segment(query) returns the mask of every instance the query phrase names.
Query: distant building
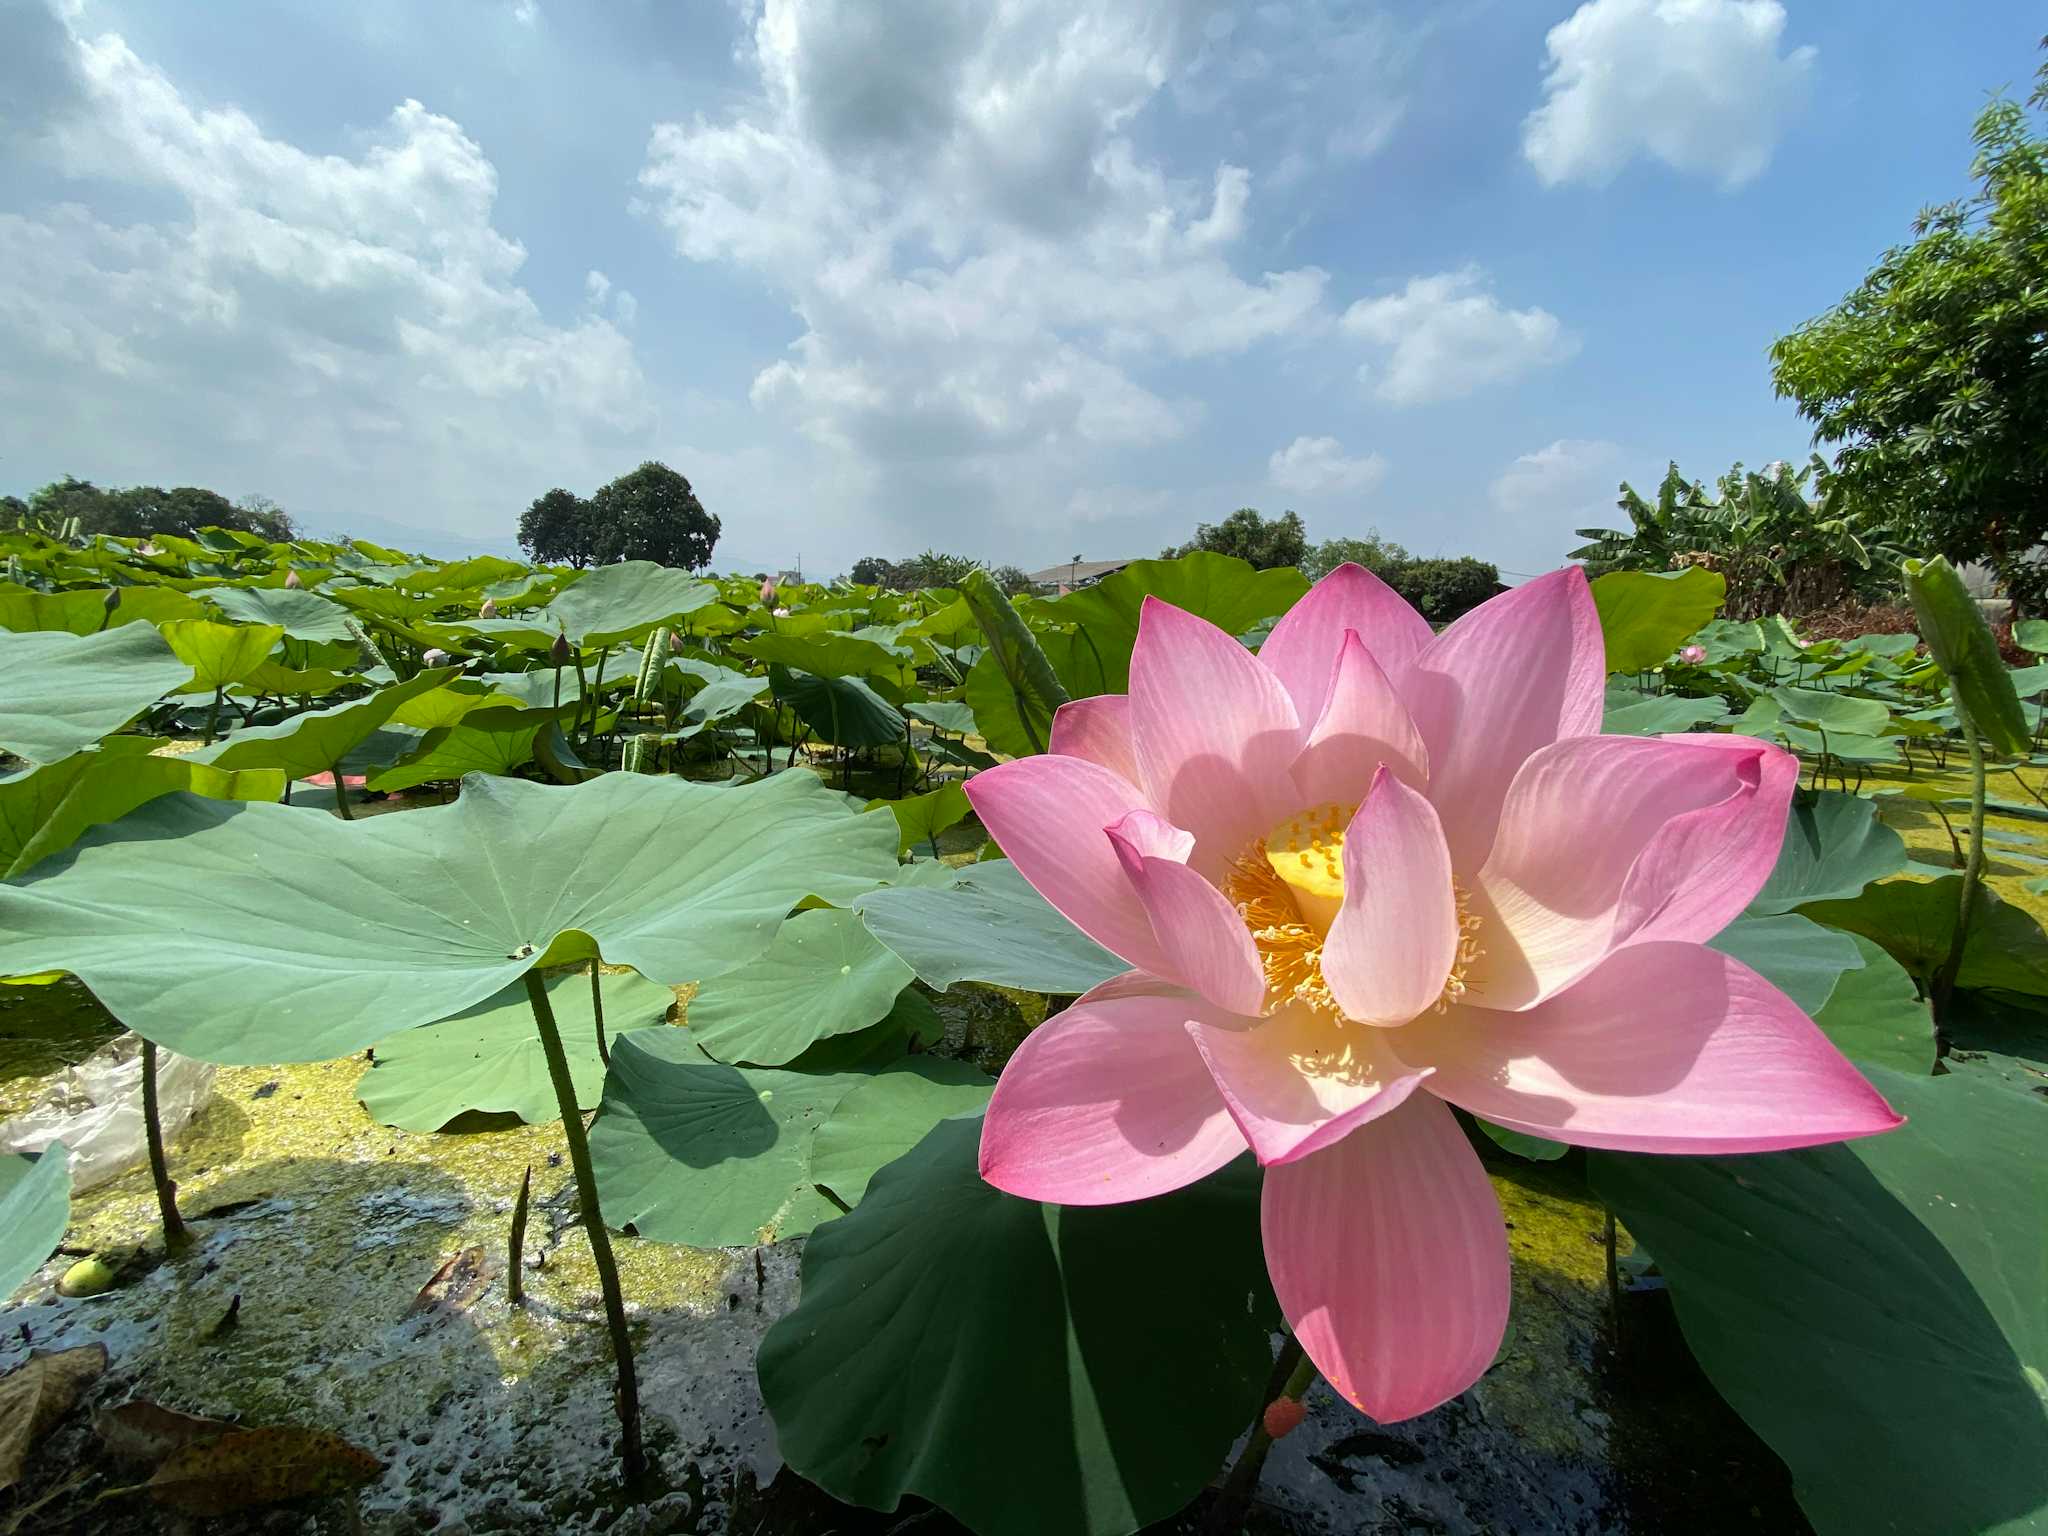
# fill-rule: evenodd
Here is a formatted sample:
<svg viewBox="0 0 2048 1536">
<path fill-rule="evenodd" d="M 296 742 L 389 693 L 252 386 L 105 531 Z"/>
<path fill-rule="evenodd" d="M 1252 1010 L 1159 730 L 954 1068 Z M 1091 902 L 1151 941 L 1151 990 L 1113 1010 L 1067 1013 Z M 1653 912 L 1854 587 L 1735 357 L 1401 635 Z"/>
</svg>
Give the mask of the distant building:
<svg viewBox="0 0 2048 1536">
<path fill-rule="evenodd" d="M 1071 588 L 1093 585 L 1106 577 L 1122 570 L 1138 557 L 1101 561 L 1070 561 L 1029 572 L 1027 577 L 1034 585 Z"/>
</svg>

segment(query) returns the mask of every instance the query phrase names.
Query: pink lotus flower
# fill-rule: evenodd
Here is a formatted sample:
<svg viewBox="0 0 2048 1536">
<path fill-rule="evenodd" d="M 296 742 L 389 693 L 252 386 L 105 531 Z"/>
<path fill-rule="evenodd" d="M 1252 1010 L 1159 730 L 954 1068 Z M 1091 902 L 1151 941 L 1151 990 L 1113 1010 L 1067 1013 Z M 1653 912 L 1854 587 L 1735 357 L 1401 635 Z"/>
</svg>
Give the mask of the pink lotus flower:
<svg viewBox="0 0 2048 1536">
<path fill-rule="evenodd" d="M 1680 649 L 1678 656 L 1679 660 L 1690 665 L 1698 665 L 1705 662 L 1707 654 L 1705 648 L 1698 644 L 1688 644 Z"/>
<path fill-rule="evenodd" d="M 303 588 L 303 583 L 297 569 L 287 571 L 284 583 L 285 589 L 297 590 Z"/>
<path fill-rule="evenodd" d="M 1741 736 L 1602 737 L 1602 634 L 1583 572 L 1571 567 L 1497 597 L 1439 634 L 1373 575 L 1349 564 L 1330 574 L 1277 624 L 1257 657 L 1209 623 L 1148 597 L 1130 669 L 1130 694 L 1070 702 L 1054 718 L 1050 753 L 994 767 L 966 784 L 975 811 L 1027 880 L 1076 925 L 1133 966 L 1030 1034 L 1005 1070 L 985 1116 L 980 1170 L 997 1188 L 1040 1201 L 1095 1206 L 1157 1195 L 1205 1177 L 1250 1148 L 1265 1167 L 1262 1226 L 1271 1282 L 1293 1329 L 1325 1377 L 1382 1422 L 1423 1413 L 1470 1386 L 1496 1356 L 1508 1313 L 1510 1265 L 1502 1216 L 1489 1180 L 1448 1105 L 1514 1129 L 1583 1146 L 1664 1153 L 1750 1153 L 1830 1142 L 1892 1129 L 1901 1120 L 1789 999 L 1743 964 L 1704 946 L 1745 907 L 1775 865 L 1799 763 L 1777 746 Z"/>
<path fill-rule="evenodd" d="M 498 610 L 495 599 L 487 596 L 479 606 L 479 617 L 487 619 L 496 618 Z"/>
</svg>

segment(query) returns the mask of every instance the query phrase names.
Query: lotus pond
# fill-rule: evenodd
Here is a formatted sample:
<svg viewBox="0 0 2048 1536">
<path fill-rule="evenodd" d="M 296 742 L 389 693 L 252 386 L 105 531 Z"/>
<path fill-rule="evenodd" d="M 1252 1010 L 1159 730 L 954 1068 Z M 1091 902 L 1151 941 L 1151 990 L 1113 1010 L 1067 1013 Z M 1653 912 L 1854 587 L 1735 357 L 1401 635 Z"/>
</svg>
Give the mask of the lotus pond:
<svg viewBox="0 0 2048 1536">
<path fill-rule="evenodd" d="M 1940 632 L 1805 643 L 1793 624 L 1725 622 L 1711 572 L 1554 578 L 1431 639 L 1348 576 L 1329 590 L 1213 555 L 1146 563 L 1060 599 L 714 580 L 636 562 L 582 572 L 209 532 L 192 541 L 0 535 L 0 975 L 0 1297 L 0 1529 L 817 1532 L 2012 1531 L 2048 1528 L 2048 787 L 2037 750 L 2048 665 L 1987 672 Z M 1566 775 L 1573 859 L 1513 874 L 1563 936 L 1515 938 L 1533 981 L 1511 996 L 1505 865 L 1466 855 L 1470 808 L 1549 836 L 1506 778 L 1530 754 L 1528 713 L 1455 712 L 1415 676 L 1453 675 L 1460 646 L 1555 712 L 1541 751 L 1593 753 Z M 1236 879 L 1185 832 L 1237 820 L 1277 851 L 1295 810 L 1257 800 L 1284 776 L 1288 795 L 1359 809 L 1328 855 L 1337 917 L 1276 857 L 1289 920 L 1208 925 Z M 1175 674 L 1205 699 L 1188 733 L 1244 742 L 1238 791 L 1204 798 L 1141 717 Z M 1492 998 L 1504 1029 L 1605 1030 L 1591 1055 L 1550 1059 L 1540 1039 L 1472 1085 L 1446 1036 Z M 1585 916 L 1543 879 L 1614 862 L 1640 927 L 1565 977 Z M 1259 776 L 1233 687 L 1273 699 L 1329 633 L 1281 769 Z M 1364 892 L 1447 845 L 1445 959 L 1415 897 L 1372 912 Z M 1285 1083 L 1230 1052 L 1296 1028 L 1345 1030 L 1341 1072 L 1303 1046 Z M 1626 799 L 1673 755 L 1698 792 L 1648 818 Z M 1066 1078 L 1046 1066 L 1104 1019 L 1128 1022 Z M 1304 1229 L 1288 1222 L 1339 1159 L 1364 1160 Z M 1685 1011 L 1695 972 L 1737 998 L 1702 1025 Z M 1626 1080 L 1619 1068 L 1692 1029 L 1681 1060 Z M 1265 992 L 1214 958 L 1243 951 Z"/>
</svg>

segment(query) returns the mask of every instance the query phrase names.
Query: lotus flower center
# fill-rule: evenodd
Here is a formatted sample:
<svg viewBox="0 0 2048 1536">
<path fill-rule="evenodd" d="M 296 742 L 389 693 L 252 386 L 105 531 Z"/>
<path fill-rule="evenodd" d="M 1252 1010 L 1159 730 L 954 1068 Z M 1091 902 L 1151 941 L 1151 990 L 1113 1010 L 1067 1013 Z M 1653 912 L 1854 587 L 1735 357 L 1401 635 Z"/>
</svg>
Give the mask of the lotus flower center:
<svg viewBox="0 0 2048 1536">
<path fill-rule="evenodd" d="M 1332 802 L 1303 811 L 1251 845 L 1226 870 L 1221 889 L 1246 922 L 1261 962 L 1268 993 L 1267 1013 L 1294 1001 L 1339 1018 L 1342 1014 L 1323 977 L 1321 963 L 1324 940 L 1344 901 L 1343 853 L 1346 829 L 1356 808 Z M 1478 942 L 1479 918 L 1471 913 L 1466 890 L 1454 885 L 1459 933 L 1458 951 L 1437 1005 L 1439 1012 L 1464 995 L 1468 970 L 1481 954 Z"/>
</svg>

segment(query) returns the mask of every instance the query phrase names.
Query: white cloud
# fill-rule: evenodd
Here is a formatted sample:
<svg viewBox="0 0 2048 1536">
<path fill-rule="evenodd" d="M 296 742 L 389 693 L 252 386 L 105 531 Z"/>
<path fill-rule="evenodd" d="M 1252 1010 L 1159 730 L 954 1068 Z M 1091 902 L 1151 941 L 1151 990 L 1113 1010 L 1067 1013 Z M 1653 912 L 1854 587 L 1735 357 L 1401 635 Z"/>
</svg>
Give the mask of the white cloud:
<svg viewBox="0 0 2048 1536">
<path fill-rule="evenodd" d="M 536 0 L 515 0 L 512 10 L 514 20 L 521 25 L 530 28 L 537 27 L 541 18 L 541 9 Z"/>
<path fill-rule="evenodd" d="M 1581 527 L 1611 523 L 1622 450 L 1613 442 L 1597 439 L 1560 439 L 1513 460 L 1489 485 L 1489 498 L 1498 515 L 1494 543 L 1508 561 L 1521 563 L 1521 574 L 1537 574 L 1561 562 L 1566 552 L 1580 543 L 1575 531 Z"/>
<path fill-rule="evenodd" d="M 355 158 L 313 154 L 269 135 L 241 110 L 198 106 L 115 35 L 68 40 L 80 83 L 75 100 L 51 116 L 39 146 L 59 174 L 138 189 L 162 212 L 129 224 L 72 203 L 0 216 L 0 403 L 20 435 L 56 463 L 108 479 L 211 482 L 230 494 L 261 489 L 327 527 L 345 524 L 352 509 L 475 533 L 506 531 L 516 507 L 549 483 L 597 483 L 645 447 L 655 419 L 630 341 L 599 312 L 555 325 L 516 281 L 526 251 L 494 226 L 496 167 L 456 123 L 410 100 L 397 107 Z M 262 484 L 236 483 L 228 466 L 262 465 Z M 610 284 L 594 272 L 590 296 L 601 301 Z"/>
<path fill-rule="evenodd" d="M 1353 303 L 1341 319 L 1344 332 L 1385 350 L 1384 359 L 1360 367 L 1360 378 L 1372 383 L 1378 397 L 1395 405 L 1413 405 L 1465 396 L 1482 387 L 1509 382 L 1536 369 L 1567 360 L 1579 350 L 1579 339 L 1546 309 L 1507 309 L 1486 287 L 1484 274 L 1469 266 L 1458 271 L 1410 279 L 1400 293 Z"/>
<path fill-rule="evenodd" d="M 1281 490 L 1309 496 L 1331 492 L 1360 493 L 1371 489 L 1384 478 L 1387 464 L 1381 455 L 1346 456 L 1337 438 L 1298 436 L 1287 446 L 1272 453 L 1268 462 L 1269 479 Z"/>
<path fill-rule="evenodd" d="M 1197 40 L 1201 6 L 1127 8 L 1093 0 L 1022 0 L 1000 7 L 965 7 L 941 0 L 878 7 L 853 0 L 769 0 L 755 19 L 752 58 L 759 91 L 727 121 L 664 122 L 655 129 L 641 178 L 645 203 L 689 260 L 726 263 L 757 275 L 787 299 L 804 329 L 783 358 L 761 368 L 750 394 L 763 412 L 782 412 L 819 445 L 874 462 L 944 461 L 984 466 L 1027 452 L 1039 477 L 1115 448 L 1158 443 L 1186 432 L 1198 409 L 1161 391 L 1149 377 L 1171 360 L 1231 354 L 1324 325 L 1325 273 L 1313 266 L 1243 276 L 1232 262 L 1257 196 L 1247 169 L 1213 164 L 1193 183 L 1142 155 L 1127 130 Z"/>
<path fill-rule="evenodd" d="M 1546 185 L 1575 181 L 1605 186 L 1633 159 L 1646 155 L 1682 172 L 1713 178 L 1727 188 L 1738 187 L 1763 173 L 1788 122 L 1805 103 L 1817 50 L 1807 45 L 1779 52 L 1787 17 L 1780 0 L 1586 0 L 1570 18 L 1550 29 L 1545 101 L 1524 121 L 1523 152 Z"/>
</svg>

